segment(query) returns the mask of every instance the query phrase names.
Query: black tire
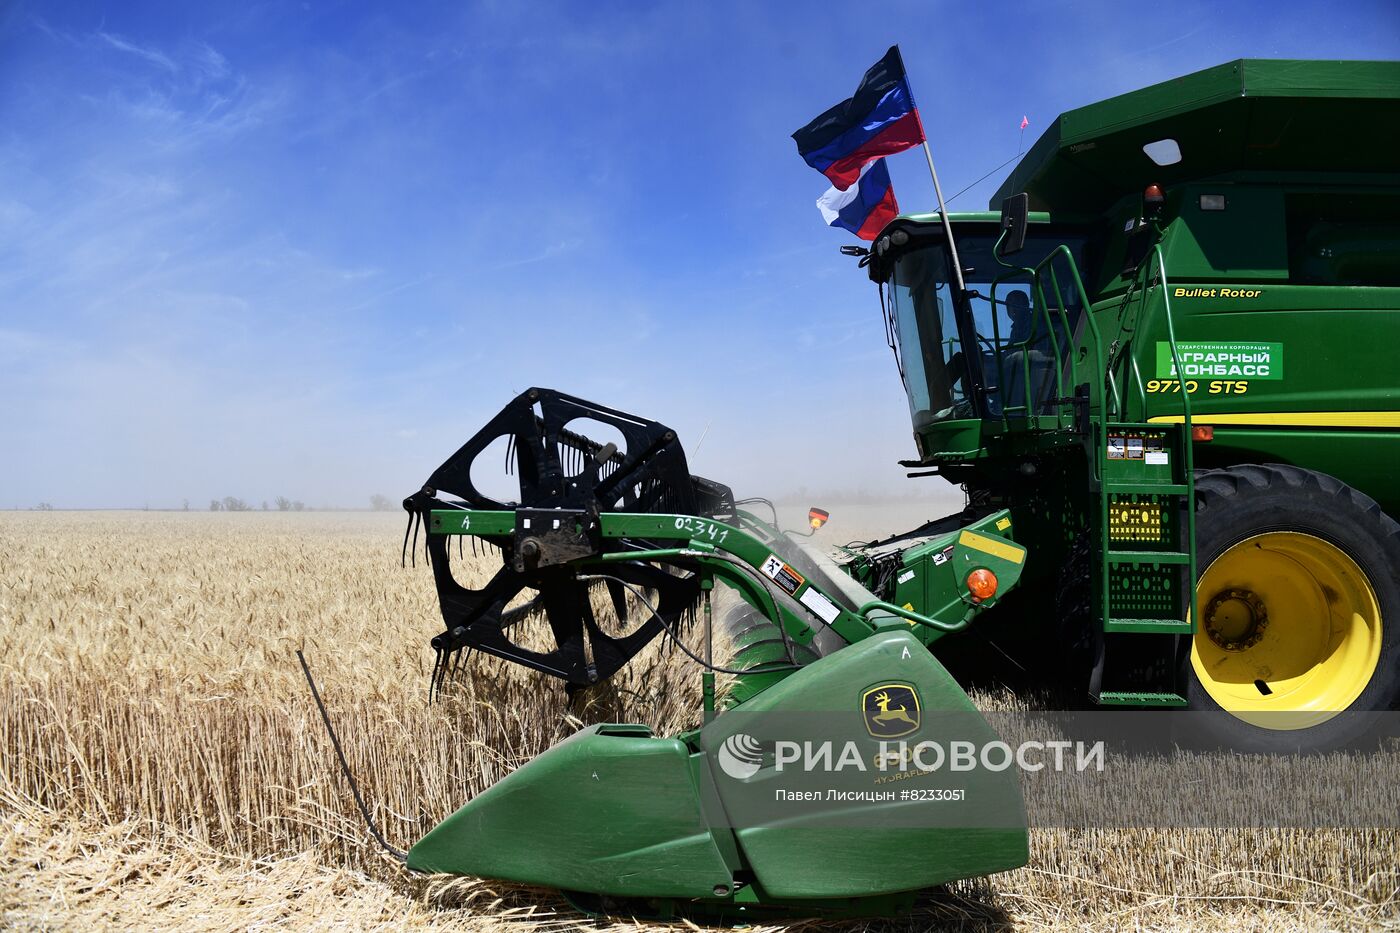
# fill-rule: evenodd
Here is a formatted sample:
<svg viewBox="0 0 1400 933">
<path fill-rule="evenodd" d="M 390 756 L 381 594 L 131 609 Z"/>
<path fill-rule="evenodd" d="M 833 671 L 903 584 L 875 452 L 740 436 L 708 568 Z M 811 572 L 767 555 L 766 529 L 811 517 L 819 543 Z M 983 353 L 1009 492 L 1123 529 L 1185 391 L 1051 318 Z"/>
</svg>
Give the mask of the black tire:
<svg viewBox="0 0 1400 933">
<path fill-rule="evenodd" d="M 1366 495 L 1323 473 L 1287 465 L 1265 464 L 1199 472 L 1196 476 L 1196 531 L 1199 574 L 1203 577 L 1213 562 L 1231 546 L 1266 532 L 1300 532 L 1324 540 L 1340 550 L 1361 569 L 1375 593 L 1380 611 L 1380 660 L 1370 680 L 1343 714 L 1303 729 L 1269 729 L 1248 723 L 1224 710 L 1210 695 L 1187 657 L 1188 709 L 1204 715 L 1185 716 L 1186 744 L 1222 746 L 1241 751 L 1276 753 L 1327 750 L 1369 741 L 1377 733 L 1378 717 L 1364 713 L 1394 710 L 1400 701 L 1400 526 Z"/>
</svg>

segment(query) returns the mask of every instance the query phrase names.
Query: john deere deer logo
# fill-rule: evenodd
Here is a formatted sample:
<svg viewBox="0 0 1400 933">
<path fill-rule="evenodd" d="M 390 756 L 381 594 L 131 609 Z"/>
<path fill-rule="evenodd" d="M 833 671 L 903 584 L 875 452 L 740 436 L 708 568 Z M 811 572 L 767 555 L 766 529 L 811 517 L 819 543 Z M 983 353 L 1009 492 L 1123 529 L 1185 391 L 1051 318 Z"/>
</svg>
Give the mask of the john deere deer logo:
<svg viewBox="0 0 1400 933">
<path fill-rule="evenodd" d="M 870 688 L 863 694 L 862 705 L 867 731 L 876 738 L 890 738 L 910 734 L 919 728 L 921 719 L 918 695 L 910 685 L 891 683 Z"/>
</svg>

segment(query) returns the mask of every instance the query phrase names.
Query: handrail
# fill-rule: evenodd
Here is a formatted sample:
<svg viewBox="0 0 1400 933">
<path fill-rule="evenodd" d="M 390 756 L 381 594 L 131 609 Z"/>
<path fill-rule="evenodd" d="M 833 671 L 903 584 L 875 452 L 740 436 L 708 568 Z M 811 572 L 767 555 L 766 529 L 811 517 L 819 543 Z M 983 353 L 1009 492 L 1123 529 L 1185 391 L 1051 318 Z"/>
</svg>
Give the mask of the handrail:
<svg viewBox="0 0 1400 933">
<path fill-rule="evenodd" d="M 1102 358 L 1101 333 L 1092 314 L 1086 291 L 1071 252 L 1066 245 L 1061 244 L 1046 257 L 1036 268 L 1037 279 L 1042 268 L 1062 253 L 1069 262 L 1069 266 L 1081 302 L 1082 312 L 1091 331 L 1096 373 L 1105 375 L 1105 381 L 1111 393 L 1114 413 L 1121 411 L 1121 399 L 1116 383 L 1111 373 L 1106 372 Z M 1104 387 L 1099 388 L 1101 393 Z"/>
<path fill-rule="evenodd" d="M 1005 387 L 1002 383 L 1006 374 L 1001 342 L 997 312 L 997 303 L 996 296 L 998 284 L 1005 278 L 1011 277 L 1015 273 L 1006 273 L 993 279 L 990 285 L 990 294 L 993 349 L 998 381 L 998 390 L 1001 394 L 1000 412 L 1003 430 L 1009 430 L 1009 423 L 1007 413 Z M 993 249 L 994 257 L 1001 241 L 1000 237 Z"/>
<path fill-rule="evenodd" d="M 913 623 L 950 633 L 959 631 L 967 627 L 977 612 L 977 607 L 973 606 L 958 623 L 946 623 L 920 614 L 888 602 L 876 599 L 865 602 L 857 609 L 856 614 L 869 621 L 868 614 L 875 610 L 884 611 Z"/>
<path fill-rule="evenodd" d="M 1189 435 L 1192 419 L 1189 392 L 1186 391 L 1186 382 L 1176 340 L 1170 302 L 1170 292 L 1164 260 L 1160 244 L 1155 244 L 1154 253 L 1157 260 L 1162 289 L 1164 312 L 1168 340 L 1171 351 L 1175 373 L 1181 389 L 1180 394 L 1182 402 L 1184 424 Z"/>
<path fill-rule="evenodd" d="M 1162 290 L 1167 335 L 1181 396 L 1183 416 L 1182 445 L 1185 462 L 1184 477 L 1188 490 L 1194 490 L 1194 444 L 1191 406 L 1176 338 L 1170 302 L 1170 290 L 1164 258 L 1160 244 L 1154 244 L 1154 253 L 1157 260 Z M 1198 616 L 1195 520 L 1195 501 L 1187 501 L 1185 510 L 1187 526 L 1186 535 L 1188 559 L 1188 580 L 1190 616 L 1193 626 Z"/>
<path fill-rule="evenodd" d="M 1062 256 L 1066 260 L 1081 310 L 1090 332 L 1095 377 L 1091 382 L 1098 394 L 1098 400 L 1105 417 L 1122 415 L 1123 409 L 1122 395 L 1113 373 L 1107 370 L 1103 357 L 1102 334 L 1092 313 L 1091 305 L 1074 257 L 1067 245 L 1059 244 L 1034 267 L 1016 267 L 997 259 L 1011 271 L 993 279 L 990 284 L 992 311 L 993 348 L 1000 382 L 1005 370 L 996 306 L 997 285 L 1016 275 L 1029 274 L 1036 299 L 1032 310 L 1038 324 L 1043 323 L 1054 355 L 1056 398 L 1065 399 L 1064 362 L 1069 361 L 1071 386 L 1079 385 L 1079 365 L 1069 319 L 1054 262 Z M 1002 386 L 1002 420 L 1005 427 L 1010 411 L 1023 411 L 1027 420 L 1040 417 L 1034 409 L 1028 348 L 1032 337 L 1008 347 L 1022 349 L 1020 375 L 1027 405 L 1007 406 L 1006 386 Z M 1058 333 L 1043 286 L 1044 276 L 1047 271 L 1057 300 L 1055 306 L 1060 326 Z M 1066 338 L 1066 346 L 1061 347 L 1061 334 Z M 1006 236 L 1004 230 L 997 244 Z"/>
<path fill-rule="evenodd" d="M 1130 353 L 1128 355 L 1132 376 L 1142 402 L 1142 420 L 1146 421 L 1147 415 L 1147 395 L 1144 383 L 1141 374 L 1140 368 L 1137 361 L 1136 354 Z M 1128 412 L 1125 404 L 1125 414 Z"/>
<path fill-rule="evenodd" d="M 1043 318 L 1045 322 L 1050 343 L 1057 365 L 1055 370 L 1056 390 L 1055 398 L 1060 399 L 1065 397 L 1063 382 L 1063 369 L 1060 342 L 1051 313 L 1051 305 L 1045 300 Z M 1052 290 L 1056 298 L 1056 308 L 1059 312 L 1061 327 L 1059 333 L 1069 338 L 1068 320 L 1063 308 L 1064 302 L 1052 264 L 1048 268 L 1051 278 Z M 1028 355 L 1024 357 L 1028 393 L 1030 388 L 1030 361 Z M 1038 275 L 1035 284 L 1044 302 L 1044 294 L 1040 279 Z M 1074 356 L 1067 345 L 1064 351 L 1074 368 Z"/>
<path fill-rule="evenodd" d="M 1163 301 L 1167 319 L 1168 338 L 1177 372 L 1177 381 L 1184 404 L 1183 412 L 1189 410 L 1190 402 L 1185 390 L 1187 380 L 1182 376 L 1171 316 L 1170 297 L 1163 253 L 1159 244 L 1155 244 L 1150 259 L 1155 260 L 1155 268 L 1159 273 L 1163 290 Z M 1151 287 L 1154 262 L 1148 261 L 1139 264 L 1120 307 L 1132 307 L 1134 320 L 1141 315 L 1139 309 L 1145 306 L 1147 294 Z M 1143 383 L 1136 353 L 1129 347 L 1120 348 L 1121 356 L 1137 389 L 1137 395 L 1141 401 L 1142 419 L 1147 420 L 1150 403 L 1149 395 Z M 1127 333 L 1127 342 L 1131 343 L 1137 331 L 1136 326 L 1130 331 L 1123 324 L 1124 316 L 1120 315 L 1120 337 Z M 1138 302 L 1132 302 L 1134 292 L 1140 292 L 1141 296 Z"/>
<path fill-rule="evenodd" d="M 1146 421 L 1149 404 L 1148 393 L 1143 383 L 1135 352 L 1131 345 L 1136 332 L 1136 323 L 1150 287 L 1152 262 L 1139 263 L 1119 306 L 1119 336 L 1115 340 L 1117 356 L 1109 362 L 1110 368 L 1115 365 L 1116 360 L 1126 356 L 1134 381 L 1141 407 L 1142 419 Z M 1134 325 L 1130 330 L 1125 321 L 1130 312 Z M 1140 300 L 1134 304 L 1133 297 L 1135 292 L 1140 292 Z M 1124 413 L 1126 418 L 1128 411 L 1125 406 Z"/>
</svg>

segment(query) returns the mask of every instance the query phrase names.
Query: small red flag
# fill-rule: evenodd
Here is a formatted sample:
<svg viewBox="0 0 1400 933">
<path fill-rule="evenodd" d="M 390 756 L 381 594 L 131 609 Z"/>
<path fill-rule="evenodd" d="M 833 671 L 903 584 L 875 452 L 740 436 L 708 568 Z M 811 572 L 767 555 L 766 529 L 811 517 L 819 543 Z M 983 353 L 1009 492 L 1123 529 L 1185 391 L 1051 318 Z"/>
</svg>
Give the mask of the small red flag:
<svg viewBox="0 0 1400 933">
<path fill-rule="evenodd" d="M 1024 114 L 1022 120 L 1020 123 L 1020 129 L 1023 130 L 1028 127 L 1028 119 Z"/>
</svg>

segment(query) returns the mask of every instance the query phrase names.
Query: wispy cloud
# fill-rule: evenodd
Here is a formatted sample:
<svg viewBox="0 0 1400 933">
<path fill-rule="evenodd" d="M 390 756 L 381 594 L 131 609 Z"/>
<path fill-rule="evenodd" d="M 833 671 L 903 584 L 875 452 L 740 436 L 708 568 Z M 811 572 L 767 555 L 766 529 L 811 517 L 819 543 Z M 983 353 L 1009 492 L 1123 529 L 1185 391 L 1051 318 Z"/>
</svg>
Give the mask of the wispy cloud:
<svg viewBox="0 0 1400 933">
<path fill-rule="evenodd" d="M 174 73 L 181 69 L 172 58 L 153 48 L 140 45 L 114 34 L 99 31 L 94 34 L 97 39 L 114 49 L 127 53 L 169 72 Z"/>
<path fill-rule="evenodd" d="M 541 249 L 491 264 L 487 267 L 493 270 L 501 270 L 539 263 L 559 257 L 577 250 L 583 245 L 583 240 L 579 237 L 548 243 Z"/>
<path fill-rule="evenodd" d="M 434 278 L 433 274 L 429 273 L 417 277 L 411 280 L 402 282 L 382 290 L 367 297 L 348 308 L 348 312 L 360 311 L 376 306 L 385 299 L 397 295 L 425 284 Z"/>
</svg>

